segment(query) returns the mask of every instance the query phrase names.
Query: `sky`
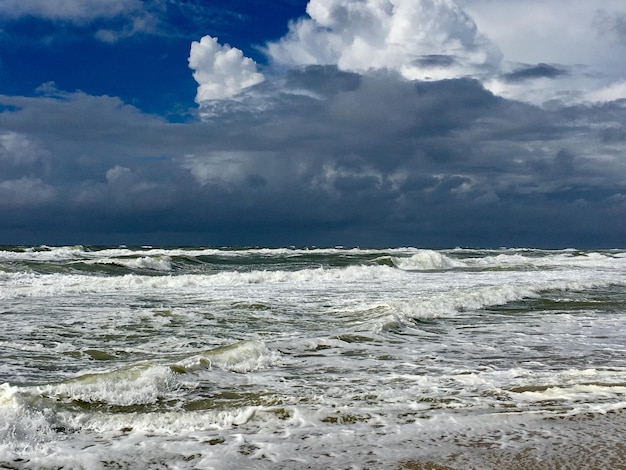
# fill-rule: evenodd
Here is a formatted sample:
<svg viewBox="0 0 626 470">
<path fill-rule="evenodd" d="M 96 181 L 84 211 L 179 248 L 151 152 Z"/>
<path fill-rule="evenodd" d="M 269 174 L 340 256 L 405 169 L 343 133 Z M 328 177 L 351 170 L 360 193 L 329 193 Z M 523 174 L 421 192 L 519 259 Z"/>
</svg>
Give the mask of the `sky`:
<svg viewBox="0 0 626 470">
<path fill-rule="evenodd" d="M 277 0 L 1 0 L 0 5 L 0 244 L 106 244 L 291 246 L 620 248 L 626 246 L 626 4 L 621 0 Z"/>
</svg>

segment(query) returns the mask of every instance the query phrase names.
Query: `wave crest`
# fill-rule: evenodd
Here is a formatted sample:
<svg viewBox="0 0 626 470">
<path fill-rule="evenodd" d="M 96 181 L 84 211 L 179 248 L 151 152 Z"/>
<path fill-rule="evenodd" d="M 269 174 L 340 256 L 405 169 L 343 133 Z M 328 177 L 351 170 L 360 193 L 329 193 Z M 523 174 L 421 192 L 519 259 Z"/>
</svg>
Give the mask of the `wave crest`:
<svg viewBox="0 0 626 470">
<path fill-rule="evenodd" d="M 439 252 L 432 250 L 420 250 L 409 258 L 391 257 L 391 259 L 395 267 L 406 271 L 429 270 L 443 270 L 466 267 L 466 264 L 462 262 L 449 257 Z"/>
</svg>

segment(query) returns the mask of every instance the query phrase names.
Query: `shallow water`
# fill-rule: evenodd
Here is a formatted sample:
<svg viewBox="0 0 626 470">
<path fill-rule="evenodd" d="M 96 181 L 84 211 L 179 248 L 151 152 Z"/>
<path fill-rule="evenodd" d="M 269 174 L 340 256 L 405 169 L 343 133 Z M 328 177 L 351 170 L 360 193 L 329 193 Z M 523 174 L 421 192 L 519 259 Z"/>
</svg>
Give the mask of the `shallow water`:
<svg viewBox="0 0 626 470">
<path fill-rule="evenodd" d="M 624 453 L 620 437 L 626 427 L 626 275 L 626 251 L 600 251 L 507 249 L 496 250 L 344 249 L 228 249 L 230 248 L 74 247 L 3 247 L 0 251 L 0 425 L 0 464 L 10 468 L 361 468 L 389 468 L 424 461 L 466 468 L 564 468 L 613 468 Z"/>
</svg>

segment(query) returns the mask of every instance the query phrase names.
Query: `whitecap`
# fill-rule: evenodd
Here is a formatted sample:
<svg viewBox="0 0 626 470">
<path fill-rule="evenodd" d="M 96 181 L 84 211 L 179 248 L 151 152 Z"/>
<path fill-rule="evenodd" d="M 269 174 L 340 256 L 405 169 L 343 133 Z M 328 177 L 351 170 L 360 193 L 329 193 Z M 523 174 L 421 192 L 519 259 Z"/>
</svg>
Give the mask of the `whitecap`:
<svg viewBox="0 0 626 470">
<path fill-rule="evenodd" d="M 429 250 L 420 250 L 409 258 L 397 257 L 392 257 L 392 260 L 395 266 L 401 269 L 409 271 L 416 270 L 442 270 L 466 267 L 466 264 L 461 261 L 451 258 L 437 251 Z"/>
</svg>

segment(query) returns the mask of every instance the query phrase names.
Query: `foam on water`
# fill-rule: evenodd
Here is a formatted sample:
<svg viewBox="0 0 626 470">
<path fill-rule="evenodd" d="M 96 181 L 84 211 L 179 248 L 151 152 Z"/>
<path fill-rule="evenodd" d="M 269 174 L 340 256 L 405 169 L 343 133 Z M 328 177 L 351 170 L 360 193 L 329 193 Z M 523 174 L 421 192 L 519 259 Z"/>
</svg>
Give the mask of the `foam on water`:
<svg viewBox="0 0 626 470">
<path fill-rule="evenodd" d="M 142 404 L 155 403 L 173 391 L 178 385 L 173 372 L 169 367 L 146 363 L 126 366 L 109 372 L 86 374 L 59 384 L 43 386 L 39 391 L 43 396 L 52 397 L 56 399 L 92 403 L 104 403 L 113 405 L 128 406 Z"/>
<path fill-rule="evenodd" d="M 111 258 L 99 258 L 92 263 L 103 264 L 118 265 L 132 269 L 141 270 L 148 269 L 146 270 L 165 271 L 163 272 L 171 271 L 172 267 L 171 258 L 165 255 L 158 255 L 154 256 L 144 256 L 137 258 L 125 258 L 121 257 Z"/>
<path fill-rule="evenodd" d="M 537 462 L 553 462 L 552 468 L 567 468 L 572 449 L 582 449 L 576 459 L 590 468 L 613 468 L 626 422 L 626 358 L 622 332 L 626 326 L 626 255 L 620 251 L 454 250 L 239 249 L 200 249 L 45 247 L 0 252 L 0 312 L 11 329 L 0 330 L 0 382 L 11 382 L 0 386 L 0 468 L 212 468 L 217 469 L 392 468 L 414 459 L 463 468 L 507 468 L 507 462 L 520 462 L 519 468 L 542 468 Z"/>
<path fill-rule="evenodd" d="M 209 350 L 200 355 L 195 355 L 184 359 L 172 365 L 171 368 L 177 372 L 187 372 L 214 367 L 235 372 L 244 373 L 252 371 L 275 364 L 279 360 L 279 356 L 277 352 L 271 352 L 263 342 L 256 340 L 249 340 Z"/>
<path fill-rule="evenodd" d="M 144 289 L 148 288 L 174 290 L 198 287 L 239 286 L 253 284 L 278 284 L 323 286 L 333 283 L 363 283 L 384 281 L 409 283 L 408 288 L 413 282 L 431 281 L 435 278 L 420 277 L 412 277 L 410 272 L 405 274 L 388 266 L 351 266 L 343 268 L 325 268 L 301 269 L 296 271 L 268 270 L 243 272 L 235 271 L 226 271 L 214 274 L 184 274 L 175 276 L 159 277 L 130 274 L 105 278 L 87 275 L 73 274 L 59 274 L 39 275 L 31 273 L 8 273 L 3 275 L 5 287 L 0 294 L 0 298 L 47 295 L 62 293 L 74 294 L 91 292 L 96 293 L 111 290 Z M 560 288 L 576 288 L 565 286 L 569 279 L 573 287 L 577 282 L 580 287 L 625 282 L 621 276 L 611 276 L 612 271 L 599 272 L 595 279 L 586 279 L 583 270 L 569 272 L 557 271 L 551 275 L 549 271 L 527 276 L 521 270 L 522 277 L 526 277 L 529 283 L 540 277 L 543 289 Z M 127 262 L 140 267 L 156 270 L 168 271 L 172 268 L 169 259 L 148 260 L 141 258 Z M 433 264 L 427 263 L 432 267 L 423 269 L 440 269 L 449 262 L 443 261 L 436 263 L 437 268 L 432 268 Z M 405 262 L 413 266 L 414 262 Z M 439 279 L 444 282 L 445 277 Z"/>
<path fill-rule="evenodd" d="M 184 435 L 191 432 L 222 429 L 244 424 L 263 406 L 224 410 L 205 409 L 201 412 L 182 412 L 179 407 L 202 379 L 197 372 L 210 372 L 212 368 L 243 374 L 275 364 L 279 357 L 278 352 L 271 352 L 261 341 L 245 341 L 209 350 L 200 355 L 193 355 L 170 364 L 160 364 L 154 361 L 131 364 L 107 371 L 83 374 L 59 383 L 33 387 L 17 387 L 6 384 L 0 385 L 0 465 L 3 455 L 7 456 L 41 452 L 45 453 L 56 452 L 68 435 L 99 433 L 112 433 L 118 436 L 128 434 L 131 430 L 135 433 L 180 433 Z M 155 409 L 143 407 L 160 403 Z M 112 406 L 117 407 L 114 413 L 109 412 Z M 105 454 L 100 454 L 97 459 L 102 459 Z M 42 465 L 50 463 L 44 459 Z"/>
<path fill-rule="evenodd" d="M 419 252 L 414 254 L 409 257 L 392 257 L 393 264 L 399 268 L 407 271 L 416 270 L 441 270 L 466 267 L 465 263 L 461 261 L 453 259 L 441 253 L 431 250 L 420 250 Z"/>
<path fill-rule="evenodd" d="M 163 398 L 177 395 L 180 389 L 190 385 L 194 378 L 179 375 L 215 368 L 240 373 L 245 373 L 269 366 L 276 363 L 280 357 L 277 352 L 271 352 L 261 341 L 249 340 L 208 350 L 201 354 L 189 356 L 170 364 L 148 361 L 130 364 L 106 371 L 84 374 L 57 384 L 46 385 L 37 389 L 42 396 L 72 402 L 98 403 L 112 405 L 127 406 L 156 403 Z"/>
<path fill-rule="evenodd" d="M 57 435 L 57 429 L 64 428 L 63 424 L 52 410 L 44 405 L 42 400 L 21 392 L 18 388 L 5 383 L 0 386 L 0 456 L 5 453 L 15 454 L 28 452 L 39 449 L 47 443 L 56 439 Z"/>
</svg>

